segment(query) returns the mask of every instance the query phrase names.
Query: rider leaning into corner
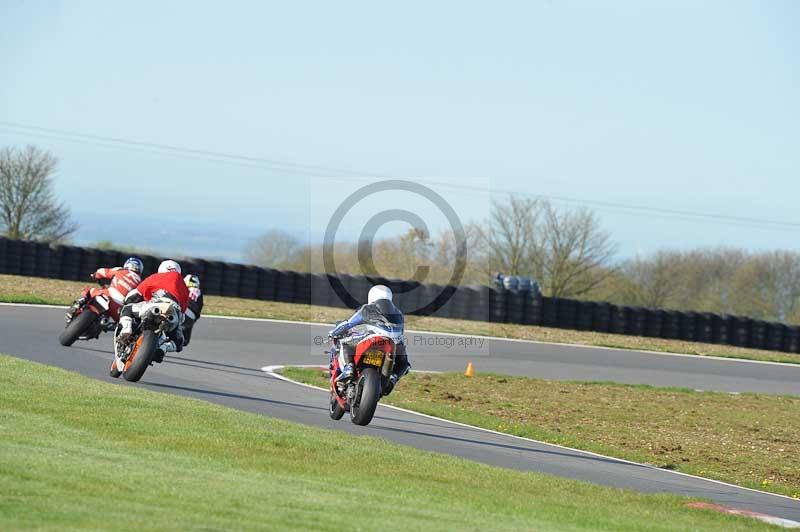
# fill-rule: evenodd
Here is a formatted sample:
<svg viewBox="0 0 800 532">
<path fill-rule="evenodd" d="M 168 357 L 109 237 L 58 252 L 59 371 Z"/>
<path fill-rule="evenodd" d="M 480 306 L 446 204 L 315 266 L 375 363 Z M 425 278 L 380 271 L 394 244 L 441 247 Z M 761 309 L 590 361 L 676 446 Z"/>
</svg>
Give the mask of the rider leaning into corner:
<svg viewBox="0 0 800 532">
<path fill-rule="evenodd" d="M 97 269 L 94 273 L 90 274 L 90 278 L 99 282 L 108 284 L 108 294 L 113 301 L 121 307 L 124 303 L 124 299 L 130 291 L 135 289 L 142 281 L 141 277 L 144 267 L 143 262 L 137 257 L 129 257 L 124 263 L 122 267 L 102 268 Z M 70 312 L 70 318 L 74 313 L 76 308 L 81 307 L 86 301 L 83 297 L 76 302 L 76 304 Z"/>
<path fill-rule="evenodd" d="M 109 297 L 118 304 L 122 305 L 127 294 L 138 286 L 142 280 L 141 276 L 144 268 L 143 262 L 137 257 L 129 257 L 124 263 L 122 267 L 106 268 L 98 268 L 91 276 L 92 279 L 109 282 Z"/>
<path fill-rule="evenodd" d="M 393 295 L 391 289 L 383 285 L 376 285 L 369 290 L 367 304 L 363 305 L 347 320 L 340 322 L 329 332 L 329 336 L 338 342 L 342 346 L 347 363 L 342 370 L 342 380 L 353 376 L 353 361 L 355 353 L 355 347 L 365 333 L 369 334 L 368 325 L 380 327 L 386 323 L 402 329 L 404 325 L 404 318 L 402 313 L 392 302 Z M 396 345 L 395 361 L 393 373 L 389 378 L 389 387 L 383 394 L 388 395 L 401 377 L 408 373 L 411 367 L 406 349 L 405 340 Z M 336 352 L 335 344 L 331 351 L 331 364 Z"/>
<path fill-rule="evenodd" d="M 154 299 L 170 299 L 180 307 L 180 317 L 177 324 L 168 334 L 170 341 L 163 346 L 164 353 L 173 351 L 181 352 L 184 346 L 184 338 L 181 324 L 189 302 L 189 291 L 181 274 L 181 266 L 173 260 L 166 260 L 160 264 L 157 273 L 148 277 L 134 290 L 129 293 L 125 299 L 125 305 L 120 313 L 120 323 L 121 329 L 117 337 L 122 344 L 128 342 L 132 334 L 133 319 L 138 318 L 144 304 Z"/>
</svg>

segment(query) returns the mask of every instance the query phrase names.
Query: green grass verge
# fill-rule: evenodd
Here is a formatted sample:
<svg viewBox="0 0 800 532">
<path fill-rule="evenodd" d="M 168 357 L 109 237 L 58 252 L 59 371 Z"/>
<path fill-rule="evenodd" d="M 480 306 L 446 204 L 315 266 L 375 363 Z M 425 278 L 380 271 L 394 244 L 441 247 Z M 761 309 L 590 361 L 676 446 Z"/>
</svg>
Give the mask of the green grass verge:
<svg viewBox="0 0 800 532">
<path fill-rule="evenodd" d="M 96 381 L 68 371 L 0 355 L 0 530 L 70 530 L 125 529 L 148 530 L 340 529 L 467 530 L 533 529 L 546 530 L 753 530 L 769 528 L 757 521 L 686 508 L 686 499 L 664 495 L 643 495 L 544 475 L 511 471 L 400 446 L 379 439 L 317 429 L 234 410 L 206 402 Z"/>
<path fill-rule="evenodd" d="M 411 373 L 384 402 L 427 414 L 520 436 L 591 451 L 794 497 L 800 499 L 800 397 L 747 394 L 737 395 L 608 383 L 562 382 L 481 373 L 471 379 L 458 374 L 427 374 Z M 284 375 L 302 382 L 327 387 L 327 372 L 313 369 L 285 368 Z"/>
<path fill-rule="evenodd" d="M 491 323 L 430 317 L 407 316 L 407 329 L 465 334 L 613 348 L 690 354 L 702 356 L 714 356 L 800 364 L 800 354 L 786 353 L 719 345 L 602 333 L 533 326 Z M 331 323 L 349 317 L 349 311 L 335 308 L 215 296 L 206 296 L 204 313 L 218 315 Z M 77 297 L 86 283 L 29 277 L 0 275 L 0 302 L 70 305 Z"/>
</svg>

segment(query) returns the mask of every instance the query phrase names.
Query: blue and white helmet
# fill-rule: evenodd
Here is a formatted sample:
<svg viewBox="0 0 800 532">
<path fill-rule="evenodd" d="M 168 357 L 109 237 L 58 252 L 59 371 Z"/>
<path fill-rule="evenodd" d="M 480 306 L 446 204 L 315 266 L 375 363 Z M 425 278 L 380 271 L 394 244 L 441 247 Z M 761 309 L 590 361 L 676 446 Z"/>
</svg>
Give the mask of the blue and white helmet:
<svg viewBox="0 0 800 532">
<path fill-rule="evenodd" d="M 134 272 L 138 274 L 142 274 L 144 267 L 143 261 L 137 257 L 129 257 L 125 262 L 123 266 L 124 269 Z"/>
</svg>

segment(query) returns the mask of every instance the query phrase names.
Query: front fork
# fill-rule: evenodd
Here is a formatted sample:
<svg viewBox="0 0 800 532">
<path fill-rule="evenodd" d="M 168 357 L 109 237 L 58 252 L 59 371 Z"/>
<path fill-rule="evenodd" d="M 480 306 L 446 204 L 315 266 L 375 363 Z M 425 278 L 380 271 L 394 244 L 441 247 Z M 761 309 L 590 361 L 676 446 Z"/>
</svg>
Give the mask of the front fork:
<svg viewBox="0 0 800 532">
<path fill-rule="evenodd" d="M 123 352 L 121 352 L 121 348 L 120 343 L 118 340 L 118 334 L 121 329 L 121 325 L 117 325 L 114 331 L 114 339 L 113 343 L 114 347 L 114 363 L 118 371 L 120 372 L 124 371 L 125 361 L 122 357 L 126 354 Z"/>
</svg>

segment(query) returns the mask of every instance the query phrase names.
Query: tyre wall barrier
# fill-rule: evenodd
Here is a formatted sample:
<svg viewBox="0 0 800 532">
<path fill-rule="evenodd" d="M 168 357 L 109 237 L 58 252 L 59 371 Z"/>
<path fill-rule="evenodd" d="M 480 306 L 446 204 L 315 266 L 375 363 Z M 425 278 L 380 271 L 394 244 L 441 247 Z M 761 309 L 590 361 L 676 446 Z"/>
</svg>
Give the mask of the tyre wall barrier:
<svg viewBox="0 0 800 532">
<path fill-rule="evenodd" d="M 800 327 L 794 326 L 788 326 L 786 329 L 781 350 L 792 353 L 800 352 Z"/>
<path fill-rule="evenodd" d="M 646 331 L 646 323 L 648 319 L 648 313 L 647 309 L 640 307 L 632 307 L 628 313 L 627 334 L 638 336 L 644 336 Z"/>
<path fill-rule="evenodd" d="M 395 294 L 395 302 L 405 313 L 430 314 L 437 317 L 501 323 L 513 323 L 661 338 L 670 338 L 796 353 L 800 352 L 800 327 L 745 317 L 614 305 L 609 303 L 546 297 L 524 285 L 509 283 L 508 289 L 485 286 L 446 287 L 399 280 L 373 279 L 391 287 Z M 185 274 L 199 275 L 205 294 L 352 309 L 365 302 L 367 293 L 373 283 L 364 276 L 301 273 L 197 258 L 180 260 Z M 100 267 L 121 265 L 130 254 L 123 252 L 0 238 L 0 274 L 19 275 L 87 282 L 90 274 Z M 145 265 L 145 276 L 154 273 L 163 258 L 139 254 Z M 443 292 L 451 296 L 434 312 L 429 305 Z M 345 292 L 333 290 L 337 283 Z"/>
<path fill-rule="evenodd" d="M 772 351 L 778 351 L 782 348 L 785 332 L 787 328 L 784 324 L 776 323 L 767 323 L 766 340 L 765 348 Z"/>
<path fill-rule="evenodd" d="M 611 305 L 609 332 L 616 334 L 627 334 L 627 328 L 629 308 L 615 305 Z"/>
<path fill-rule="evenodd" d="M 752 320 L 742 317 L 731 317 L 729 340 L 731 345 L 745 347 L 748 345 Z"/>
<path fill-rule="evenodd" d="M 4 273 L 15 275 L 21 275 L 22 247 L 23 243 L 20 241 L 12 240 L 7 242 L 6 251 L 7 255 L 6 264 L 6 270 Z"/>
<path fill-rule="evenodd" d="M 506 290 L 493 290 L 490 295 L 491 306 L 490 315 L 490 321 L 494 323 L 505 323 L 506 315 L 506 310 L 507 294 L 510 292 Z"/>
<path fill-rule="evenodd" d="M 729 334 L 731 321 L 730 316 L 724 315 L 711 315 L 712 323 L 712 342 L 716 344 L 729 344 Z"/>
<path fill-rule="evenodd" d="M 709 313 L 700 313 L 696 319 L 695 340 L 704 343 L 712 343 L 712 337 L 713 315 Z"/>
<path fill-rule="evenodd" d="M 604 302 L 598 302 L 594 308 L 593 323 L 593 329 L 594 331 L 606 333 L 610 331 L 611 311 L 611 304 Z"/>
<path fill-rule="evenodd" d="M 694 341 L 696 337 L 695 333 L 697 317 L 696 313 L 692 312 L 679 312 L 679 339 L 686 341 Z"/>
<path fill-rule="evenodd" d="M 55 250 L 49 246 L 42 243 L 37 243 L 37 245 L 34 260 L 34 271 L 33 275 L 37 277 L 49 277 L 49 273 L 50 264 L 55 261 L 51 256 Z"/>
<path fill-rule="evenodd" d="M 277 281 L 279 277 L 277 270 L 267 268 L 265 269 L 260 269 L 258 278 L 257 299 L 273 301 L 277 299 Z"/>
<path fill-rule="evenodd" d="M 592 330 L 596 303 L 588 301 L 577 301 L 577 319 L 576 328 L 580 330 L 587 331 Z"/>
<path fill-rule="evenodd" d="M 487 286 L 482 286 L 477 289 L 478 295 L 477 305 L 470 309 L 470 319 L 478 321 L 482 321 L 489 322 L 491 318 L 491 294 L 495 291 Z"/>
<path fill-rule="evenodd" d="M 0 238 L 0 273 L 6 273 L 8 267 L 9 253 L 8 249 L 9 243 L 8 239 Z"/>
<path fill-rule="evenodd" d="M 542 325 L 546 327 L 556 327 L 558 323 L 558 312 L 559 300 L 554 298 L 542 297 Z"/>
<path fill-rule="evenodd" d="M 23 241 L 21 247 L 21 253 L 22 255 L 20 263 L 20 275 L 32 276 L 35 275 L 35 270 L 36 250 L 38 243 L 29 241 Z"/>
<path fill-rule="evenodd" d="M 557 307 L 557 326 L 561 328 L 572 329 L 576 329 L 577 305 L 577 301 L 570 299 L 559 299 Z"/>
<path fill-rule="evenodd" d="M 757 349 L 761 349 L 765 348 L 766 330 L 767 323 L 760 320 L 753 320 L 751 331 L 750 340 L 748 347 Z"/>
<path fill-rule="evenodd" d="M 668 310 L 664 312 L 664 319 L 662 329 L 662 338 L 675 339 L 679 337 L 680 317 L 677 311 Z"/>
<path fill-rule="evenodd" d="M 222 295 L 222 285 L 223 281 L 222 277 L 224 269 L 224 263 L 217 261 L 209 261 L 206 266 L 205 278 L 201 280 L 201 287 L 203 288 L 204 292 L 210 295 Z"/>
<path fill-rule="evenodd" d="M 507 304 L 506 306 L 507 310 L 506 321 L 510 323 L 523 323 L 525 301 L 529 296 L 529 292 L 511 291 L 507 291 Z"/>
<path fill-rule="evenodd" d="M 241 280 L 242 266 L 237 264 L 224 263 L 222 267 L 221 295 L 228 297 L 238 297 L 239 285 Z"/>
</svg>

